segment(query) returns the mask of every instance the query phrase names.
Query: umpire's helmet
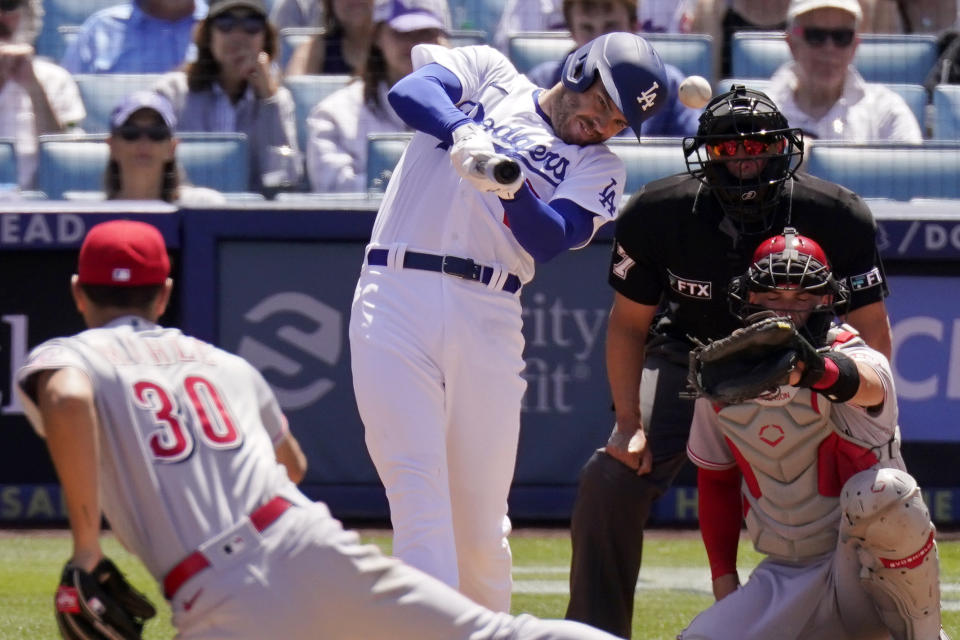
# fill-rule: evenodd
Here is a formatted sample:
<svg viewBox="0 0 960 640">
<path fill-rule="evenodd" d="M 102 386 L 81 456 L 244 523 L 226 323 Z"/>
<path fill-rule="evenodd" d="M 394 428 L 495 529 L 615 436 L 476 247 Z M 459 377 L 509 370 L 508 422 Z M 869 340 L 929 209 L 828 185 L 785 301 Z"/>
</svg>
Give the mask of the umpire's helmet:
<svg viewBox="0 0 960 640">
<path fill-rule="evenodd" d="M 844 313 L 849 299 L 847 287 L 833 276 L 830 264 L 823 249 L 812 239 L 798 234 L 795 228 L 786 227 L 781 234 L 764 240 L 755 250 L 752 263 L 745 274 L 731 280 L 728 293 L 732 312 L 745 321 L 751 315 L 767 309 L 749 301 L 749 293 L 783 290 L 802 291 L 818 297 L 830 294 L 829 302 L 815 306 L 800 331 L 816 346 L 821 346 L 825 341 L 827 332 L 834 317 Z"/>
<path fill-rule="evenodd" d="M 634 34 L 623 32 L 613 32 L 595 38 L 575 51 L 566 58 L 561 73 L 561 80 L 564 86 L 579 93 L 587 91 L 598 77 L 612 100 L 623 113 L 639 140 L 641 124 L 664 106 L 669 98 L 669 89 L 663 64 L 659 56 L 645 39 Z"/>
<path fill-rule="evenodd" d="M 773 223 L 772 214 L 786 181 L 794 175 L 803 158 L 803 137 L 799 129 L 789 127 L 787 120 L 768 96 L 760 91 L 734 84 L 729 91 L 712 99 L 700 117 L 697 136 L 684 138 L 683 146 L 688 172 L 698 179 L 716 195 L 724 210 L 744 233 L 767 233 Z M 736 175 L 728 167 L 741 144 L 747 155 L 765 163 L 759 173 L 749 178 Z"/>
</svg>

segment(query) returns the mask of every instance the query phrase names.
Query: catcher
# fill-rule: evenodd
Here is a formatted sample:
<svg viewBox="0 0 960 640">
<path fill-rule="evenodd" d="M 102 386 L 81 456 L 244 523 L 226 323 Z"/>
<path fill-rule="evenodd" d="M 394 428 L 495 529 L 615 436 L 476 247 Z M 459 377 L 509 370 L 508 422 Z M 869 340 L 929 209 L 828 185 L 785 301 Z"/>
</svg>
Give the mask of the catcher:
<svg viewBox="0 0 960 640">
<path fill-rule="evenodd" d="M 781 640 L 858 639 L 933 640 L 946 638 L 940 622 L 939 567 L 934 528 L 915 480 L 906 472 L 900 453 L 893 377 L 886 357 L 865 344 L 852 327 L 832 322 L 847 300 L 846 287 L 833 278 L 827 258 L 817 243 L 790 228 L 760 244 L 745 275 L 732 279 L 729 294 L 732 309 L 747 325 L 726 338 L 695 348 L 690 357 L 690 383 L 698 396 L 687 451 L 698 468 L 700 529 L 710 562 L 716 603 L 701 614 L 677 638 L 684 640 Z M 755 548 L 767 556 L 741 587 L 736 569 L 738 540 L 743 519 Z"/>
</svg>

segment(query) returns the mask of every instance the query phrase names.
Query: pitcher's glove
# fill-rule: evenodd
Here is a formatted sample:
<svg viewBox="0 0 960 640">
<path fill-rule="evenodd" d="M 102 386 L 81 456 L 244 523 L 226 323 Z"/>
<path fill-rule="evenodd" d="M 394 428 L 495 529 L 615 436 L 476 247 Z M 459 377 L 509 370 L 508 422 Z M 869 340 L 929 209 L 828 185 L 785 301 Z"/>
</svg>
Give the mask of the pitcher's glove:
<svg viewBox="0 0 960 640">
<path fill-rule="evenodd" d="M 700 343 L 690 352 L 688 383 L 696 394 L 724 404 L 735 404 L 776 392 L 781 385 L 787 384 L 790 374 L 800 360 L 804 362 L 803 376 L 798 386 L 810 386 L 805 381 L 818 380 L 824 371 L 823 358 L 812 345 L 798 333 L 792 321 L 785 317 L 766 317 L 733 332 L 728 336 L 705 345 Z"/>
<path fill-rule="evenodd" d="M 55 599 L 55 613 L 61 636 L 66 640 L 140 640 L 144 623 L 157 614 L 154 606 L 144 595 L 133 588 L 112 561 L 104 557 L 90 573 L 68 563 L 64 568 Z"/>
</svg>

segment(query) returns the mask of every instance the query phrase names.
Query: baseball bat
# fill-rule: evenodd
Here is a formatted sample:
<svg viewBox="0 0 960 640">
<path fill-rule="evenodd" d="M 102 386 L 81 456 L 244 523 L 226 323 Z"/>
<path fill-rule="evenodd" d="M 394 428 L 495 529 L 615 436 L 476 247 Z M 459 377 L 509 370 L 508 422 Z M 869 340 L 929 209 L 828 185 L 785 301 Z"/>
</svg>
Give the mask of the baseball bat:
<svg viewBox="0 0 960 640">
<path fill-rule="evenodd" d="M 503 185 L 512 184 L 521 174 L 521 170 L 518 162 L 508 157 L 500 155 L 495 155 L 483 158 L 478 158 L 476 162 L 476 170 L 491 180 Z"/>
</svg>

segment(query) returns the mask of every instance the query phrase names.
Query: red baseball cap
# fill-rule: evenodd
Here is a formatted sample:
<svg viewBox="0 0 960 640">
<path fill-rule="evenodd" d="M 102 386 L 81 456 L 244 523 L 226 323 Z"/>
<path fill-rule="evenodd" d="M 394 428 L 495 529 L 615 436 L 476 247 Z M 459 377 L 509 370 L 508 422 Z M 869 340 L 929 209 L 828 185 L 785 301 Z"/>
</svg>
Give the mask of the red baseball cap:
<svg viewBox="0 0 960 640">
<path fill-rule="evenodd" d="M 170 262 L 162 235 L 154 226 L 143 222 L 126 220 L 114 220 L 95 225 L 88 232 L 81 247 L 78 263 L 78 280 L 79 284 L 122 286 L 142 286 L 163 284 L 170 274 Z"/>
</svg>

